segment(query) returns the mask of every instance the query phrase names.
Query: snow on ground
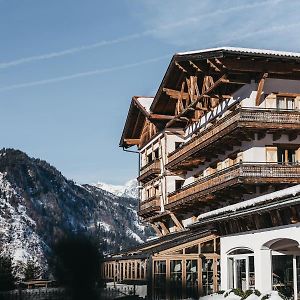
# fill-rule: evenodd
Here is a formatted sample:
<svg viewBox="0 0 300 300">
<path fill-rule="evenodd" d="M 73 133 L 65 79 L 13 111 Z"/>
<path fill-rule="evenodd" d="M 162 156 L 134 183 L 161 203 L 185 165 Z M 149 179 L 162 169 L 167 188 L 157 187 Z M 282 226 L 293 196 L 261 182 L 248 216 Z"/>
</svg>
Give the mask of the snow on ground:
<svg viewBox="0 0 300 300">
<path fill-rule="evenodd" d="M 291 196 L 291 197 L 296 195 L 300 193 L 300 185 L 296 185 L 291 187 L 274 192 L 264 195 L 248 200 L 244 201 L 218 209 L 199 215 L 197 219 L 200 220 L 228 212 L 233 212 L 238 210 L 241 209 L 249 207 L 254 206 L 257 204 L 276 199 Z"/>
<path fill-rule="evenodd" d="M 241 297 L 231 292 L 228 295 L 228 292 L 226 292 L 222 294 L 213 294 L 198 298 L 201 300 L 241 300 Z M 277 291 L 272 291 L 270 292 L 265 294 L 261 294 L 260 296 L 255 295 L 254 293 L 245 298 L 247 300 L 260 300 L 267 295 L 267 299 L 272 300 L 283 300 L 283 299 L 279 294 Z"/>
</svg>

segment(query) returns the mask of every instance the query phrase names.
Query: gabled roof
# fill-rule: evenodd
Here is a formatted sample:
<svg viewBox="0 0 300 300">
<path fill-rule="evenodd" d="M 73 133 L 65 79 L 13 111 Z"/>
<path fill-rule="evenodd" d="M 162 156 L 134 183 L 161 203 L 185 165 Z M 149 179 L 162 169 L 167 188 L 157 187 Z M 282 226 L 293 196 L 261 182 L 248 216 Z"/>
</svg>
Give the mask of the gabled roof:
<svg viewBox="0 0 300 300">
<path fill-rule="evenodd" d="M 259 49 L 242 48 L 232 47 L 220 47 L 216 48 L 206 49 L 176 53 L 172 58 L 157 92 L 155 97 L 133 97 L 119 146 L 127 148 L 138 142 L 141 135 L 142 128 L 147 117 L 160 131 L 166 127 L 177 127 L 183 128 L 191 121 L 199 118 L 199 114 L 194 111 L 201 110 L 200 117 L 212 108 L 215 103 L 219 103 L 230 96 L 244 85 L 254 80 L 257 82 L 263 78 L 270 78 L 291 79 L 300 80 L 300 53 Z M 209 98 L 210 104 L 203 103 Z M 179 102 L 178 98 L 182 98 Z"/>
<path fill-rule="evenodd" d="M 234 74 L 239 68 L 243 74 L 252 74 L 253 79 L 265 72 L 270 72 L 270 76 L 289 77 L 293 72 L 297 74 L 299 80 L 299 76 L 300 66 L 300 53 L 270 50 L 232 47 L 219 47 L 215 48 L 205 49 L 176 53 L 172 58 L 151 106 L 152 113 L 163 113 L 172 114 L 174 109 L 171 105 L 168 97 L 164 92 L 165 88 L 180 90 L 180 80 L 183 74 L 190 75 L 197 73 L 201 74 L 201 70 L 208 70 L 206 64 L 209 59 L 213 67 L 209 72 L 210 74 L 217 73 L 212 70 L 216 67 L 222 69 L 220 73 L 224 72 L 230 74 L 233 70 Z M 246 67 L 247 63 L 251 65 L 251 68 Z M 282 70 L 279 69 L 282 65 Z M 235 75 L 233 78 L 236 79 Z"/>
<path fill-rule="evenodd" d="M 150 107 L 153 101 L 154 97 L 134 96 L 131 101 L 125 124 L 119 145 L 121 147 L 127 148 L 131 146 L 126 140 L 133 139 L 139 139 L 146 119 L 149 115 L 150 111 Z"/>
<path fill-rule="evenodd" d="M 218 51 L 222 51 L 235 53 L 244 54 L 248 54 L 253 55 L 251 54 L 259 55 L 274 56 L 287 57 L 296 58 L 300 58 L 300 53 L 294 52 L 279 51 L 275 50 L 259 49 L 252 48 L 232 47 L 217 47 L 215 48 L 205 49 L 189 51 L 184 52 L 180 52 L 174 55 L 187 55 L 194 54 L 211 52 Z"/>
</svg>

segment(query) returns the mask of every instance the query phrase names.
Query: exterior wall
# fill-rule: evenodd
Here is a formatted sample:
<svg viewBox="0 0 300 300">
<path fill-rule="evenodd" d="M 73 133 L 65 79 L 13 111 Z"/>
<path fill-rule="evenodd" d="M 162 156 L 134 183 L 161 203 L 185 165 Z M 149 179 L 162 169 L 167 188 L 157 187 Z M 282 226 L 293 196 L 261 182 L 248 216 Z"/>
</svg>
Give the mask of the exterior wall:
<svg viewBox="0 0 300 300">
<path fill-rule="evenodd" d="M 300 226 L 298 223 L 297 225 L 293 225 L 278 227 L 262 230 L 227 236 L 221 238 L 221 289 L 226 291 L 229 287 L 229 282 L 228 253 L 232 250 L 239 248 L 248 248 L 254 250 L 255 279 L 255 288 L 264 293 L 269 292 L 272 288 L 272 254 L 271 250 L 264 246 L 267 242 L 278 239 L 292 239 L 296 241 L 300 244 Z"/>
<path fill-rule="evenodd" d="M 195 131 L 202 130 L 206 129 L 213 118 L 217 117 L 221 118 L 225 116 L 228 111 L 228 107 L 236 104 L 240 103 L 241 107 L 257 107 L 255 103 L 257 92 L 257 88 L 258 84 L 253 81 L 251 84 L 246 84 L 233 94 L 231 99 L 226 100 L 222 102 L 211 111 L 206 114 L 197 122 L 187 128 L 185 132 L 185 141 L 187 142 L 192 136 Z M 295 80 L 271 79 L 266 79 L 264 87 L 264 91 L 262 96 L 261 103 L 258 107 L 265 108 L 276 108 L 276 101 L 269 100 L 275 98 L 268 94 L 275 93 L 296 93 L 300 94 L 300 88 L 299 81 Z M 296 101 L 296 108 L 300 107 L 299 97 L 297 97 L 298 101 Z M 266 99 L 263 97 L 267 97 Z"/>
<path fill-rule="evenodd" d="M 225 154 L 220 154 L 214 159 L 184 173 L 176 175 L 164 168 L 168 161 L 168 155 L 176 150 L 176 143 L 187 143 L 195 134 L 213 126 L 212 120 L 217 118 L 218 120 L 223 118 L 233 110 L 229 108 L 235 105 L 246 108 L 256 107 L 256 99 L 258 83 L 253 81 L 243 86 L 228 99 L 222 102 L 211 111 L 207 112 L 199 121 L 194 123 L 185 129 L 167 129 L 154 137 L 140 150 L 141 164 L 141 168 L 148 164 L 147 156 L 152 155 L 152 159 L 155 159 L 154 151 L 159 150 L 159 155 L 160 171 L 157 177 L 145 183 L 141 183 L 141 200 L 145 201 L 154 196 L 159 196 L 160 200 L 160 212 L 165 212 L 165 206 L 168 202 L 168 194 L 176 191 L 176 181 L 179 180 L 183 181 L 183 187 L 193 183 L 202 178 L 229 167 L 241 161 L 248 163 L 267 163 L 267 147 L 282 144 L 289 144 L 300 145 L 300 136 L 290 142 L 288 134 L 283 134 L 274 138 L 273 134 L 266 134 L 264 138 L 255 133 L 255 139 L 251 141 L 243 141 L 240 146 L 234 146 L 232 150 L 226 150 Z M 264 93 L 261 98 L 260 108 L 276 108 L 277 102 L 275 93 L 300 93 L 300 89 L 299 82 L 294 80 L 266 79 L 264 87 Z M 184 228 L 196 220 L 191 213 L 184 215 L 181 211 L 181 220 Z M 255 193 L 251 195 L 247 194 L 240 199 L 242 201 L 259 195 L 261 189 L 257 188 Z M 172 233 L 176 228 L 170 218 L 166 225 Z M 296 109 L 300 104 L 300 97 L 296 97 Z M 297 156 L 297 160 L 300 161 L 300 150 L 298 150 Z M 154 213 L 159 211 L 156 206 Z M 235 158 L 228 158 L 235 154 Z"/>
</svg>

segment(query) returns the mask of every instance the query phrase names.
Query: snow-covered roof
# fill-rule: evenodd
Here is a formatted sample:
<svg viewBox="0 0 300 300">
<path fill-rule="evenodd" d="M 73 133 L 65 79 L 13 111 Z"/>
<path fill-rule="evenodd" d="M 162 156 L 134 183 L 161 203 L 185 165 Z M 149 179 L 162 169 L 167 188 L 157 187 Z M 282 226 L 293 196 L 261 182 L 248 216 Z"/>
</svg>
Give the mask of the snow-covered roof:
<svg viewBox="0 0 300 300">
<path fill-rule="evenodd" d="M 201 53 L 224 50 L 225 51 L 241 53 L 250 54 L 269 55 L 273 56 L 290 57 L 300 58 L 300 53 L 294 52 L 279 51 L 273 50 L 261 49 L 249 48 L 229 47 L 219 47 L 215 48 L 205 49 L 190 51 L 177 53 L 177 55 L 185 55 Z"/>
<path fill-rule="evenodd" d="M 153 101 L 154 97 L 137 97 L 136 99 L 139 103 L 146 111 L 146 112 L 150 113 L 150 107 Z"/>
<path fill-rule="evenodd" d="M 240 210 L 266 202 L 270 201 L 275 199 L 286 198 L 290 196 L 295 196 L 300 193 L 300 184 L 295 186 L 294 186 L 274 192 L 264 195 L 255 198 L 231 205 L 218 209 L 204 213 L 198 216 L 197 219 L 198 221 L 209 218 L 210 217 L 214 217 L 218 215 L 222 215 L 226 213 L 233 212 Z"/>
</svg>

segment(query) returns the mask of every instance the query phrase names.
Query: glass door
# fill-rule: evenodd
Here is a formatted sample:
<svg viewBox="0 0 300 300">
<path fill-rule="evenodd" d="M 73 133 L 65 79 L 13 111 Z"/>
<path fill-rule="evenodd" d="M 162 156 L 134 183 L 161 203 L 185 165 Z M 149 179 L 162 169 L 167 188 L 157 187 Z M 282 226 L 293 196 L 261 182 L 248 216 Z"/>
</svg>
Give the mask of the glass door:
<svg viewBox="0 0 300 300">
<path fill-rule="evenodd" d="M 229 281 L 230 279 L 229 285 L 234 288 L 237 288 L 243 290 L 254 289 L 255 287 L 255 279 L 254 260 L 254 256 L 238 255 L 230 257 L 229 258 L 228 263 L 228 267 L 232 270 L 229 270 Z M 231 277 L 234 280 L 230 280 Z"/>
<path fill-rule="evenodd" d="M 235 288 L 241 289 L 242 290 L 246 290 L 247 288 L 247 282 L 248 278 L 247 273 L 247 269 L 246 258 L 240 258 L 235 260 Z"/>
</svg>

